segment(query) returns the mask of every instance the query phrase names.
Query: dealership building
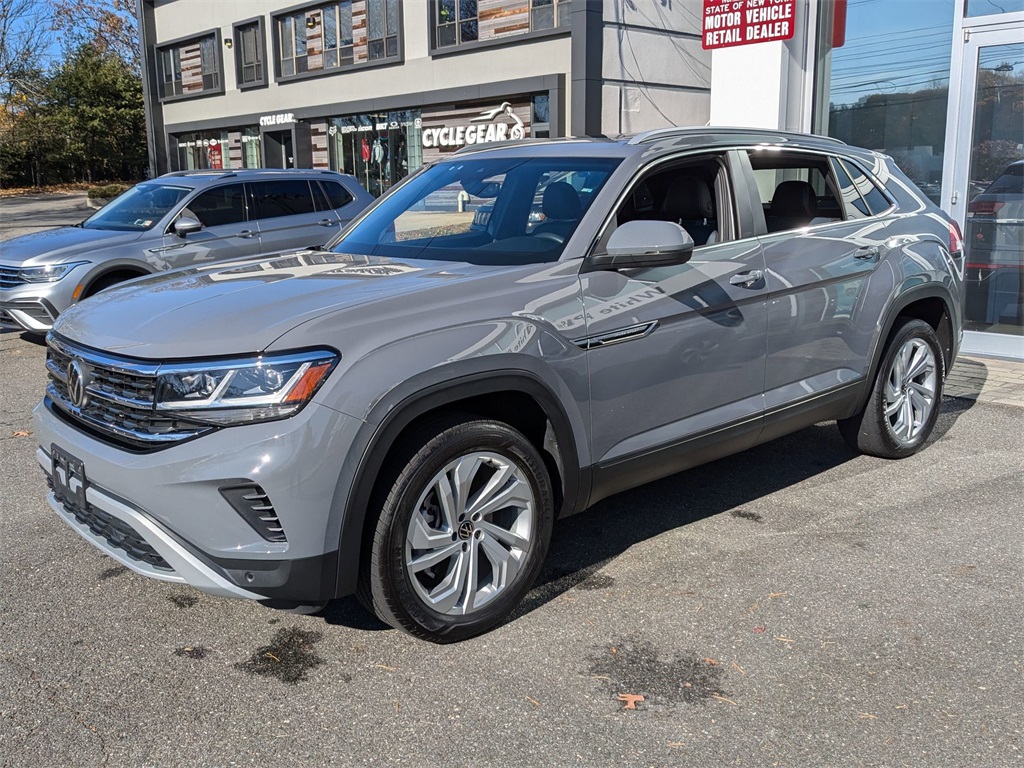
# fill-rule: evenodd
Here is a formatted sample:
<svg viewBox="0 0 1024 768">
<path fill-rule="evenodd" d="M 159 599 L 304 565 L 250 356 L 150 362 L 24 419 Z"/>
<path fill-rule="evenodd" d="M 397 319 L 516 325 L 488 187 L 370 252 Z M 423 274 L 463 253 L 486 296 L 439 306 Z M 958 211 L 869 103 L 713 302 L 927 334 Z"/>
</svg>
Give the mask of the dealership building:
<svg viewBox="0 0 1024 768">
<path fill-rule="evenodd" d="M 311 166 L 353 174 L 376 196 L 420 166 L 468 144 L 524 137 L 627 134 L 672 125 L 743 125 L 820 133 L 891 154 L 931 199 L 957 219 L 966 234 L 968 288 L 966 350 L 1024 358 L 1024 189 L 1021 185 L 1024 154 L 1024 0 L 422 0 L 323 0 L 298 4 L 271 0 L 140 0 L 151 171 Z"/>
</svg>

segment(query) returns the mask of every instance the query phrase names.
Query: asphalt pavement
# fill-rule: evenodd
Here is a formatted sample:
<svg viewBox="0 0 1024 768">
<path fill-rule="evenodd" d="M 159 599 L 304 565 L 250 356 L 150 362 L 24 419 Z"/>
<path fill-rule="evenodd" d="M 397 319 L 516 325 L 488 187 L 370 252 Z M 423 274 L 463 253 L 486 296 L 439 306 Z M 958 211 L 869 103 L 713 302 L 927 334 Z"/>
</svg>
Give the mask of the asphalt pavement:
<svg viewBox="0 0 1024 768">
<path fill-rule="evenodd" d="M 17 332 L 2 332 L 0 344 L 0 766 L 723 766 L 1005 766 L 1022 762 L 1024 530 L 1019 521 L 1024 493 L 1024 408 L 963 398 L 946 398 L 931 445 L 899 463 L 857 456 L 846 448 L 833 424 L 825 424 L 607 500 L 588 512 L 558 523 L 542 579 L 510 622 L 482 637 L 452 646 L 433 646 L 381 625 L 349 598 L 332 602 L 321 616 L 298 616 L 145 579 L 101 555 L 64 524 L 45 503 L 45 480 L 35 461 L 30 411 L 43 393 L 45 349 Z"/>
</svg>

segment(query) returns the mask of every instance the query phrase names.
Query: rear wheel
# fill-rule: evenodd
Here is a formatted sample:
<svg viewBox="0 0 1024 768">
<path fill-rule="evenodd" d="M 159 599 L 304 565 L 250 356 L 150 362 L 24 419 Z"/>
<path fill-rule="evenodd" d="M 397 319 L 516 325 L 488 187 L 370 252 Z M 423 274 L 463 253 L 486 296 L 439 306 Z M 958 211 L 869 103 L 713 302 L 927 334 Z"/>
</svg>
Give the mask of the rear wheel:
<svg viewBox="0 0 1024 768">
<path fill-rule="evenodd" d="M 485 632 L 503 620 L 521 600 L 537 577 L 548 547 L 554 513 L 551 482 L 544 463 L 536 448 L 519 432 L 505 423 L 466 416 L 444 419 L 412 436 L 396 453 L 386 491 L 373 538 L 371 556 L 360 586 L 361 597 L 383 621 L 419 637 L 441 643 L 455 642 Z"/>
<path fill-rule="evenodd" d="M 870 397 L 863 411 L 853 417 L 838 421 L 841 434 L 851 447 L 863 453 L 884 458 L 903 458 L 919 451 L 931 433 L 938 415 L 943 383 L 943 360 L 937 337 L 931 326 L 921 320 L 908 319 L 892 336 L 876 376 Z"/>
</svg>

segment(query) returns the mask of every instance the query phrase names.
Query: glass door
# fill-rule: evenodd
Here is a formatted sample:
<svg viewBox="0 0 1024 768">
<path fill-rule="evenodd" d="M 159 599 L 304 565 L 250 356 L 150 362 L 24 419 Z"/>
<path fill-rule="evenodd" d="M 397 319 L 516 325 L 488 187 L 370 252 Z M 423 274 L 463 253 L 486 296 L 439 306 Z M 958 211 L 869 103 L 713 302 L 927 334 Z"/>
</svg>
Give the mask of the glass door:
<svg viewBox="0 0 1024 768">
<path fill-rule="evenodd" d="M 959 131 L 956 142 L 953 209 L 963 228 L 966 251 L 965 262 L 966 301 L 965 331 L 986 334 L 982 344 L 971 332 L 964 347 L 1024 358 L 1024 46 L 1018 25 L 1011 29 L 972 32 L 964 45 L 963 74 L 961 81 Z"/>
</svg>

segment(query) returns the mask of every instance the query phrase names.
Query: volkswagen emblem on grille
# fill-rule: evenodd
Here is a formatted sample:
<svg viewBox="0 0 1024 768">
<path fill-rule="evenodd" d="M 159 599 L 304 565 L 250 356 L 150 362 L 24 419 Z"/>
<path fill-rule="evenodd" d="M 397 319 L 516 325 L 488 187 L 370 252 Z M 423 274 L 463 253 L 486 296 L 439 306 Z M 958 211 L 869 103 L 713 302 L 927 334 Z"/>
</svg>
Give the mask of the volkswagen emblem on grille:
<svg viewBox="0 0 1024 768">
<path fill-rule="evenodd" d="M 87 383 L 86 376 L 80 361 L 74 358 L 69 366 L 67 374 L 67 387 L 70 400 L 73 405 L 78 408 L 82 408 L 88 403 L 88 393 L 86 387 Z"/>
</svg>

